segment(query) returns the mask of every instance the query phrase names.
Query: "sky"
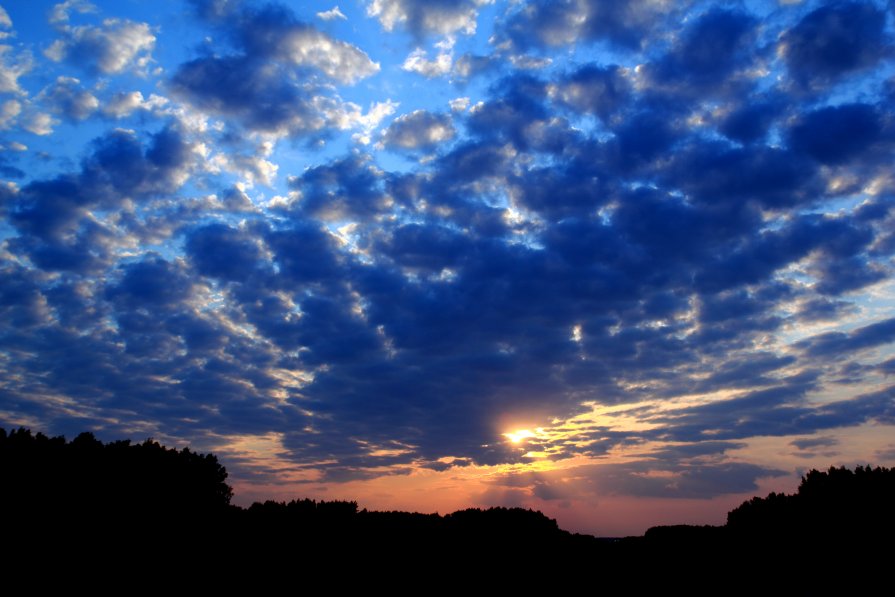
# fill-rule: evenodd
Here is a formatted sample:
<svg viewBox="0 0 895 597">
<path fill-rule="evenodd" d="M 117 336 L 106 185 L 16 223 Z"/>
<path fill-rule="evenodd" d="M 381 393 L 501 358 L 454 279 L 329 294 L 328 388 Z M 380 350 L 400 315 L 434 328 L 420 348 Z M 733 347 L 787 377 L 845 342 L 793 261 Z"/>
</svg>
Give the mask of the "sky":
<svg viewBox="0 0 895 597">
<path fill-rule="evenodd" d="M 446 512 L 468 507 L 518 506 L 542 510 L 566 529 L 606 536 L 643 533 L 652 524 L 722 524 L 727 511 L 754 495 L 794 490 L 807 469 L 864 464 L 895 466 L 895 172 L 895 81 L 892 7 L 885 2 L 590 0 L 369 0 L 328 2 L 0 0 L 0 424 L 71 437 L 88 430 L 103 440 L 131 438 L 214 452 L 226 467 L 240 505 L 259 499 L 351 499 L 370 509 Z"/>
</svg>

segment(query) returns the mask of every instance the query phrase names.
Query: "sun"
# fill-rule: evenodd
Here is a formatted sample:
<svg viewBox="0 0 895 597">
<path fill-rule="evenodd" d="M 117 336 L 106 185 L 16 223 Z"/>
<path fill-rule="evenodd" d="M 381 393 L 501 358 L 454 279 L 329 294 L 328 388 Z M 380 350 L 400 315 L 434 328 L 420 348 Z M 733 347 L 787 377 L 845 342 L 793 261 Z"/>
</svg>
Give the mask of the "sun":
<svg viewBox="0 0 895 597">
<path fill-rule="evenodd" d="M 526 429 L 523 429 L 512 432 L 502 434 L 509 439 L 512 443 L 517 444 L 521 443 L 524 440 L 530 438 L 535 437 L 536 434 L 530 430 Z"/>
</svg>

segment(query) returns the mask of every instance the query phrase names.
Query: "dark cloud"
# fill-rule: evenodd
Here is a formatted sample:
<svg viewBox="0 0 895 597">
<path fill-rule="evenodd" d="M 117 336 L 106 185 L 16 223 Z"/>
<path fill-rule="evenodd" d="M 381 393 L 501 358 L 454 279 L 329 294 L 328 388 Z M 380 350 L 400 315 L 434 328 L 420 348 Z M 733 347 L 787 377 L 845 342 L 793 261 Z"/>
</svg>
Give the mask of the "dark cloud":
<svg viewBox="0 0 895 597">
<path fill-rule="evenodd" d="M 556 87 L 554 93 L 555 100 L 581 113 L 591 113 L 599 117 L 604 121 L 609 121 L 613 115 L 626 106 L 632 92 L 630 80 L 622 68 L 618 66 L 601 67 L 594 65 L 586 65 L 564 77 Z"/>
<path fill-rule="evenodd" d="M 822 437 L 810 437 L 797 439 L 790 442 L 791 445 L 801 450 L 807 450 L 815 448 L 822 448 L 835 446 L 839 444 L 839 441 L 834 438 L 821 436 Z"/>
<path fill-rule="evenodd" d="M 544 102 L 547 96 L 547 87 L 542 80 L 523 74 L 504 78 L 495 85 L 495 97 L 470 111 L 468 126 L 470 130 L 484 138 L 495 141 L 509 141 L 520 150 L 531 150 L 561 153 L 566 146 L 576 140 L 574 134 L 568 127 L 568 123 L 561 119 L 551 119 L 547 107 Z"/>
<path fill-rule="evenodd" d="M 246 56 L 200 58 L 182 65 L 171 82 L 173 92 L 181 95 L 199 108 L 239 119 L 248 128 L 274 132 L 282 130 L 295 134 L 313 132 L 322 129 L 326 124 L 314 106 L 312 101 L 317 88 L 309 86 L 294 78 L 288 71 L 273 68 L 261 69 L 259 63 Z"/>
<path fill-rule="evenodd" d="M 337 240 L 321 227 L 309 223 L 301 222 L 292 227 L 267 232 L 265 240 L 272 250 L 273 258 L 279 269 L 283 285 L 287 286 L 320 283 L 338 280 L 343 273 L 341 265 L 342 261 Z"/>
<path fill-rule="evenodd" d="M 846 259 L 825 262 L 818 268 L 817 275 L 819 279 L 816 288 L 818 292 L 827 295 L 837 296 L 847 292 L 858 290 L 883 280 L 886 276 L 887 272 L 884 267 L 871 263 L 860 257 L 851 257 Z"/>
<path fill-rule="evenodd" d="M 228 281 L 248 281 L 260 268 L 262 257 L 262 249 L 257 240 L 243 230 L 235 229 L 223 224 L 213 224 L 194 230 L 187 236 L 186 251 L 199 273 L 203 275 Z"/>
<path fill-rule="evenodd" d="M 174 93 L 203 110 L 236 119 L 249 129 L 293 135 L 309 134 L 337 124 L 344 118 L 344 106 L 324 85 L 330 81 L 351 83 L 374 74 L 379 68 L 363 51 L 349 44 L 332 38 L 296 18 L 291 10 L 281 5 L 269 4 L 259 8 L 239 8 L 219 23 L 236 48 L 233 53 L 202 56 L 181 65 L 168 83 Z M 211 8 L 203 3 L 205 13 Z"/>
<path fill-rule="evenodd" d="M 634 477 L 618 483 L 618 491 L 631 495 L 640 496 L 694 498 L 707 498 L 726 494 L 750 492 L 758 490 L 757 479 L 786 475 L 786 471 L 745 463 L 728 463 L 710 467 L 699 467 L 681 472 L 677 477 L 666 481 L 660 478 Z"/>
<path fill-rule="evenodd" d="M 594 492 L 639 497 L 686 499 L 708 499 L 726 494 L 743 493 L 758 490 L 757 479 L 786 475 L 786 471 L 740 462 L 714 462 L 671 464 L 648 460 L 619 464 L 598 465 L 574 469 L 584 476 Z"/>
<path fill-rule="evenodd" d="M 311 168 L 298 177 L 289 177 L 288 186 L 301 194 L 293 207 L 299 213 L 330 221 L 367 218 L 386 212 L 390 206 L 390 202 L 383 192 L 383 173 L 377 169 L 369 156 L 355 155 L 328 164 Z"/>
<path fill-rule="evenodd" d="M 895 374 L 895 358 L 891 358 L 879 364 L 878 364 L 876 368 L 888 376 L 889 375 Z"/>
<path fill-rule="evenodd" d="M 626 49 L 639 49 L 645 46 L 656 30 L 660 29 L 665 20 L 684 7 L 686 3 L 679 3 L 675 6 L 643 0 L 621 3 L 604 0 L 565 0 L 558 2 L 539 0 L 524 4 L 502 24 L 500 34 L 522 50 L 534 47 L 551 47 L 582 42 L 605 41 L 615 46 Z"/>
<path fill-rule="evenodd" d="M 725 91 L 729 93 L 751 87 L 750 78 L 739 73 L 752 65 L 757 22 L 751 15 L 720 9 L 713 9 L 691 24 L 678 42 L 658 61 L 648 64 L 641 74 L 653 85 L 672 93 L 703 96 L 707 93 Z"/>
<path fill-rule="evenodd" d="M 746 388 L 764 385 L 772 385 L 776 380 L 768 375 L 795 363 L 797 359 L 792 356 L 784 356 L 768 353 L 747 353 L 720 365 L 703 381 L 698 384 L 700 391 L 709 391 L 721 388 Z"/>
<path fill-rule="evenodd" d="M 839 164 L 860 158 L 863 154 L 872 150 L 879 143 L 885 141 L 890 143 L 893 139 L 892 132 L 887 130 L 882 118 L 874 106 L 863 104 L 848 104 L 824 108 L 804 114 L 789 131 L 789 143 L 792 148 L 808 155 L 824 164 Z"/>
<path fill-rule="evenodd" d="M 115 130 L 95 140 L 92 145 L 92 152 L 84 159 L 80 172 L 60 176 L 54 179 L 32 181 L 10 200 L 9 221 L 21 235 L 10 240 L 11 247 L 17 252 L 28 255 L 39 268 L 96 273 L 97 268 L 109 265 L 110 253 L 119 233 L 111 223 L 91 216 L 91 210 L 118 210 L 130 200 L 146 200 L 178 189 L 189 177 L 196 160 L 192 142 L 188 141 L 176 123 L 172 123 L 150 137 L 145 145 L 131 132 Z"/>
<path fill-rule="evenodd" d="M 684 147 L 673 159 L 665 175 L 669 177 L 668 182 L 680 188 L 705 205 L 729 204 L 732 209 L 743 210 L 751 202 L 770 208 L 784 208 L 817 200 L 823 189 L 823 183 L 818 177 L 816 167 L 808 160 L 792 151 L 767 146 L 732 148 L 710 142 L 700 142 Z"/>
<path fill-rule="evenodd" d="M 198 157 L 193 151 L 193 146 L 179 126 L 174 122 L 151 136 L 149 144 L 145 147 L 135 135 L 127 131 L 116 130 L 96 140 L 93 153 L 83 164 L 82 180 L 85 184 L 100 188 L 108 188 L 113 194 L 110 200 L 119 201 L 124 198 L 138 198 L 176 189 L 183 183 Z"/>
<path fill-rule="evenodd" d="M 869 2 L 839 2 L 825 5 L 809 13 L 795 26 L 784 34 L 780 41 L 780 47 L 791 76 L 797 85 L 809 88 L 818 88 L 837 81 L 845 76 L 870 67 L 890 53 L 891 40 L 885 30 L 886 13 Z"/>
<path fill-rule="evenodd" d="M 850 332 L 829 332 L 800 341 L 797 345 L 811 355 L 837 359 L 849 358 L 854 352 L 890 343 L 895 342 L 895 318 L 880 321 L 854 330 Z"/>
<path fill-rule="evenodd" d="M 840 301 L 822 297 L 818 297 L 808 301 L 801 306 L 798 312 L 798 317 L 806 322 L 835 320 L 840 317 L 855 312 L 855 306 L 846 301 Z"/>
<path fill-rule="evenodd" d="M 736 398 L 681 410 L 675 413 L 674 418 L 657 417 L 668 426 L 656 436 L 665 441 L 733 440 L 757 436 L 781 436 L 805 434 L 831 429 L 855 426 L 871 421 L 888 424 L 895 419 L 895 406 L 892 387 L 817 406 L 810 405 L 804 401 L 805 396 L 817 387 L 818 372 L 809 372 L 794 377 L 782 385 L 748 393 Z"/>
<path fill-rule="evenodd" d="M 164 260 L 157 256 L 150 256 L 143 260 L 124 267 L 120 281 L 109 289 L 107 295 L 110 299 L 124 306 L 135 308 L 145 307 L 155 309 L 163 309 L 167 307 L 178 307 L 181 302 L 190 297 L 192 282 L 182 267 Z"/>
<path fill-rule="evenodd" d="M 783 110 L 782 102 L 776 101 L 759 101 L 754 101 L 736 107 L 724 116 L 721 120 L 718 127 L 720 132 L 731 139 L 745 144 L 763 140 L 774 122 L 781 114 Z"/>
</svg>

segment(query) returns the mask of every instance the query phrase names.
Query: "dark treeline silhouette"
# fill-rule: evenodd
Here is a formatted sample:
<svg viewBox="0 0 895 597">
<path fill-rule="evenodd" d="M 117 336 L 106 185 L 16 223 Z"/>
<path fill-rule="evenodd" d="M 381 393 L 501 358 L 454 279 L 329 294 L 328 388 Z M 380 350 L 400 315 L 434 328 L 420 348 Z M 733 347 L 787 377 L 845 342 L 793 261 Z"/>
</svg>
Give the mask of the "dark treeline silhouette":
<svg viewBox="0 0 895 597">
<path fill-rule="evenodd" d="M 895 470 L 878 467 L 859 466 L 854 470 L 831 467 L 826 473 L 813 470 L 804 476 L 797 492 L 791 495 L 772 493 L 765 498 L 755 497 L 728 513 L 727 526 L 738 537 L 789 536 L 815 542 L 827 535 L 838 541 L 873 540 L 875 536 L 881 539 L 895 530 Z"/>
<path fill-rule="evenodd" d="M 470 566 L 527 572 L 548 571 L 555 578 L 577 578 L 583 570 L 598 570 L 614 576 L 603 585 L 649 588 L 686 585 L 699 578 L 698 587 L 719 576 L 742 575 L 738 587 L 758 589 L 763 580 L 774 575 L 778 587 L 820 587 L 819 576 L 808 582 L 792 571 L 822 563 L 873 565 L 891 560 L 895 514 L 895 469 L 863 467 L 809 471 L 794 495 L 775 494 L 751 499 L 729 513 L 726 526 L 668 526 L 651 528 L 641 537 L 602 539 L 567 532 L 540 512 L 518 508 L 466 509 L 448 515 L 368 511 L 352 501 L 297 500 L 256 502 L 246 509 L 232 505 L 226 470 L 213 455 L 166 448 L 153 441 L 103 443 L 87 432 L 70 441 L 20 429 L 7 432 L 0 428 L 0 509 L 5 537 L 18 537 L 19 545 L 11 565 L 53 545 L 91 545 L 87 552 L 66 551 L 71 570 L 78 570 L 98 556 L 134 573 L 148 562 L 190 574 L 210 565 L 234 574 L 280 576 L 297 566 L 307 569 L 337 564 L 347 572 L 383 581 L 400 572 L 418 577 Z"/>
<path fill-rule="evenodd" d="M 232 491 L 226 483 L 227 472 L 214 455 L 204 455 L 188 450 L 167 449 L 151 439 L 135 445 L 127 440 L 103 444 L 90 433 L 82 433 L 68 443 L 63 437 L 51 437 L 24 429 L 8 432 L 0 428 L 0 477 L 4 485 L 0 503 L 5 513 L 14 512 L 32 524 L 54 523 L 91 524 L 107 519 L 134 522 L 172 518 L 199 518 L 219 515 L 229 507 Z"/>
</svg>

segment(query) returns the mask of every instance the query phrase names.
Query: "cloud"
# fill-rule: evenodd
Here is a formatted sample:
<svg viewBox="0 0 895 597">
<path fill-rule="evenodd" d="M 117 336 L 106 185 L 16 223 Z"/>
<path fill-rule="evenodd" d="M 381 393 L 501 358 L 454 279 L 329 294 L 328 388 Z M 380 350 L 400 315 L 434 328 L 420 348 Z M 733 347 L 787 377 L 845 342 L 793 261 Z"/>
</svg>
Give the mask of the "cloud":
<svg viewBox="0 0 895 597">
<path fill-rule="evenodd" d="M 189 233 L 186 243 L 186 251 L 197 270 L 202 275 L 229 281 L 247 281 L 257 273 L 263 260 L 262 246 L 248 231 L 235 229 L 223 224 L 208 224 Z"/>
<path fill-rule="evenodd" d="M 130 115 L 137 110 L 152 111 L 163 106 L 168 103 L 168 99 L 152 93 L 149 98 L 145 98 L 140 91 L 133 91 L 131 92 L 119 92 L 115 94 L 108 99 L 102 108 L 102 112 L 106 115 L 115 118 L 123 118 Z"/>
<path fill-rule="evenodd" d="M 791 441 L 789 444 L 803 451 L 819 447 L 823 448 L 835 446 L 839 444 L 838 440 L 832 437 L 822 437 L 809 437 L 796 439 Z"/>
<path fill-rule="evenodd" d="M 418 110 L 395 119 L 383 133 L 381 143 L 384 147 L 390 149 L 415 151 L 420 150 L 426 151 L 432 149 L 438 145 L 452 139 L 456 133 L 449 116 L 442 114 L 436 114 L 422 110 Z"/>
<path fill-rule="evenodd" d="M 810 156 L 821 163 L 829 165 L 841 164 L 860 157 L 866 152 L 872 151 L 877 144 L 888 143 L 890 147 L 895 138 L 874 106 L 863 104 L 844 104 L 833 107 L 828 107 L 805 113 L 789 130 L 789 143 L 791 147 Z"/>
<path fill-rule="evenodd" d="M 858 351 L 890 343 L 895 342 L 895 318 L 884 320 L 846 332 L 828 332 L 800 341 L 797 345 L 812 356 L 822 356 L 837 359 L 848 358 Z"/>
<path fill-rule="evenodd" d="M 333 8 L 329 10 L 316 13 L 316 16 L 322 20 L 326 21 L 337 20 L 347 20 L 347 18 L 340 10 L 338 6 L 334 6 Z"/>
<path fill-rule="evenodd" d="M 29 132 L 39 136 L 45 136 L 53 133 L 53 127 L 60 122 L 49 114 L 45 113 L 32 111 L 24 117 L 21 123 L 22 128 Z"/>
<path fill-rule="evenodd" d="M 12 99 L 3 102 L 0 106 L 0 128 L 5 130 L 11 128 L 16 119 L 22 110 L 22 105 L 19 101 Z"/>
<path fill-rule="evenodd" d="M 752 85 L 752 79 L 748 74 L 755 60 L 756 19 L 749 14 L 715 8 L 702 15 L 684 31 L 682 36 L 662 58 L 646 65 L 639 74 L 652 86 L 656 86 L 668 93 L 679 94 L 734 93 Z"/>
<path fill-rule="evenodd" d="M 197 158 L 192 146 L 174 122 L 151 136 L 146 147 L 131 133 L 118 130 L 96 139 L 79 172 L 61 175 L 53 179 L 31 181 L 16 194 L 9 207 L 9 221 L 20 234 L 9 241 L 13 251 L 29 258 L 39 267 L 51 270 L 86 272 L 109 265 L 119 232 L 115 223 L 94 218 L 90 210 L 120 210 L 133 200 L 148 200 L 161 194 L 176 191 L 188 178 Z"/>
<path fill-rule="evenodd" d="M 155 309 L 163 309 L 167 307 L 176 307 L 192 293 L 192 283 L 179 266 L 154 255 L 150 255 L 138 262 L 125 266 L 118 283 L 107 290 L 107 297 L 112 301 L 129 308 L 136 308 L 146 306 Z"/>
<path fill-rule="evenodd" d="M 563 78 L 559 84 L 550 90 L 556 102 L 582 113 L 593 113 L 605 121 L 609 121 L 611 117 L 626 105 L 632 90 L 624 69 L 617 66 L 599 67 L 592 65 L 587 65 Z"/>
<path fill-rule="evenodd" d="M 380 68 L 366 54 L 354 46 L 332 38 L 297 20 L 290 10 L 277 5 L 269 5 L 257 10 L 244 9 L 228 22 L 226 32 L 236 43 L 239 52 L 225 55 L 204 56 L 182 64 L 173 75 L 169 85 L 174 93 L 200 109 L 236 119 L 248 128 L 272 133 L 296 135 L 314 133 L 334 124 L 333 119 L 343 118 L 344 109 L 338 99 L 333 97 L 324 85 L 330 80 L 350 84 L 376 73 Z M 315 71 L 324 78 L 312 76 Z"/>
<path fill-rule="evenodd" d="M 404 62 L 402 66 L 402 70 L 418 73 L 428 78 L 432 78 L 446 75 L 450 73 L 452 68 L 452 54 L 445 52 L 439 53 L 434 60 L 428 60 L 426 51 L 422 49 L 418 48 L 411 53 Z"/>
<path fill-rule="evenodd" d="M 463 112 L 469 107 L 470 103 L 470 99 L 467 97 L 461 97 L 450 100 L 449 103 L 452 112 Z"/>
<path fill-rule="evenodd" d="M 152 59 L 151 53 L 155 46 L 156 38 L 147 23 L 139 23 L 124 19 L 104 19 L 101 26 L 88 26 L 64 27 L 60 29 L 61 36 L 43 52 L 45 56 L 55 62 L 65 61 L 90 72 L 98 72 L 104 74 L 117 74 L 132 69 L 145 69 Z"/>
<path fill-rule="evenodd" d="M 817 89 L 835 82 L 846 76 L 871 67 L 888 54 L 891 46 L 891 41 L 885 30 L 885 12 L 880 10 L 871 3 L 857 2 L 842 2 L 822 6 L 806 15 L 801 21 L 781 37 L 778 51 L 783 57 L 794 83 L 802 88 Z"/>
<path fill-rule="evenodd" d="M 373 0 L 368 4 L 367 11 L 368 15 L 377 18 L 386 31 L 391 31 L 400 24 L 414 35 L 420 37 L 427 34 L 436 34 L 447 35 L 459 32 L 470 35 L 476 32 L 478 11 L 480 7 L 491 3 L 491 0 L 439 0 L 434 2 L 421 0 Z"/>
<path fill-rule="evenodd" d="M 4 44 L 0 44 L 0 93 L 6 93 L 23 94 L 18 79 L 31 71 L 34 65 L 34 60 L 32 55 L 27 51 L 22 51 L 14 53 L 12 47 Z"/>
<path fill-rule="evenodd" d="M 766 100 L 762 101 L 754 101 L 738 107 L 725 114 L 719 124 L 719 131 L 732 140 L 746 144 L 762 140 L 767 134 L 775 120 L 781 115 L 782 107 L 779 101 Z"/>
<path fill-rule="evenodd" d="M 298 193 L 298 200 L 295 206 L 301 213 L 308 214 L 323 220 L 334 221 L 346 219 L 365 219 L 387 211 L 391 204 L 380 187 L 383 173 L 376 168 L 368 155 L 357 155 L 306 170 L 300 177 L 293 177 L 288 180 L 289 187 Z"/>
<path fill-rule="evenodd" d="M 786 475 L 787 471 L 738 462 L 721 463 L 712 465 L 680 466 L 670 466 L 644 461 L 618 465 L 604 465 L 593 469 L 592 473 L 596 481 L 613 493 L 639 497 L 651 497 L 708 499 L 721 495 L 758 491 L 757 479 Z"/>
<path fill-rule="evenodd" d="M 499 35 L 521 50 L 536 47 L 560 46 L 582 42 L 604 40 L 620 48 L 631 49 L 641 49 L 669 17 L 685 7 L 687 3 L 674 4 L 647 0 L 619 3 L 608 0 L 564 0 L 560 2 L 537 0 L 523 5 L 502 24 Z"/>
<path fill-rule="evenodd" d="M 544 473 L 520 473 L 498 476 L 491 481 L 494 485 L 524 492 L 522 496 L 546 501 L 576 499 L 592 500 L 607 496 L 618 495 L 644 498 L 709 499 L 723 495 L 758 491 L 758 479 L 786 475 L 786 471 L 739 462 L 693 459 L 703 449 L 707 455 L 737 446 L 718 442 L 707 442 L 704 444 L 696 444 L 693 451 L 676 460 L 669 454 L 657 454 L 657 459 L 637 460 L 616 464 L 585 465 L 564 470 L 561 474 L 551 471 Z"/>
<path fill-rule="evenodd" d="M 52 109 L 52 111 L 70 121 L 77 121 L 86 119 L 98 110 L 100 104 L 96 97 L 82 87 L 79 80 L 71 77 L 58 77 L 54 85 L 43 90 L 35 99 L 39 102 L 43 102 Z"/>
<path fill-rule="evenodd" d="M 59 25 L 68 23 L 70 19 L 70 12 L 76 12 L 80 14 L 88 14 L 97 12 L 96 6 L 85 0 L 67 0 L 64 2 L 55 4 L 50 11 L 48 15 L 48 22 L 52 25 Z"/>
</svg>

